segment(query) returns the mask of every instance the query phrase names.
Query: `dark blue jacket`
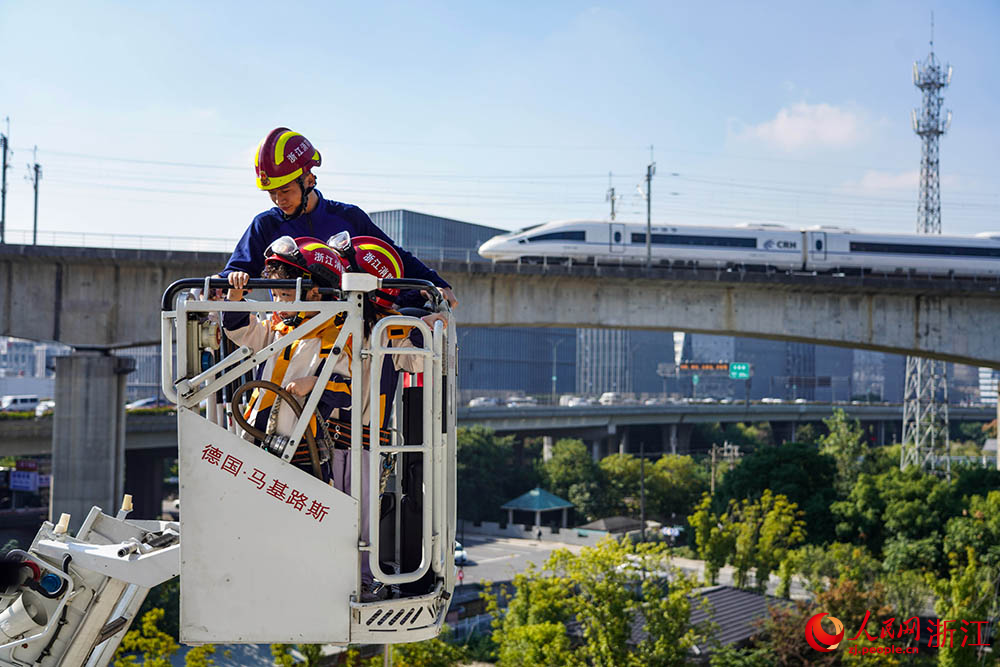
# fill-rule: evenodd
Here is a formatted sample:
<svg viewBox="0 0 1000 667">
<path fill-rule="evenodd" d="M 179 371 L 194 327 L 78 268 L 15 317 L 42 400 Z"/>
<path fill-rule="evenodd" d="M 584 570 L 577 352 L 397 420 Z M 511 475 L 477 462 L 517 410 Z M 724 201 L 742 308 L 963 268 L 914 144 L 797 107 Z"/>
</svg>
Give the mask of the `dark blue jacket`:
<svg viewBox="0 0 1000 667">
<path fill-rule="evenodd" d="M 428 280 L 439 287 L 451 287 L 436 272 L 426 266 L 415 257 L 398 246 L 357 206 L 324 199 L 319 191 L 315 190 L 319 199 L 317 207 L 311 212 L 290 220 L 285 219 L 280 209 L 276 207 L 257 215 L 236 246 L 221 276 L 225 277 L 232 271 L 245 271 L 252 279 L 260 276 L 264 266 L 264 253 L 270 243 L 282 236 L 287 235 L 293 238 L 311 236 L 325 242 L 334 234 L 347 230 L 351 236 L 374 236 L 390 243 L 395 247 L 403 262 L 404 277 Z"/>
</svg>

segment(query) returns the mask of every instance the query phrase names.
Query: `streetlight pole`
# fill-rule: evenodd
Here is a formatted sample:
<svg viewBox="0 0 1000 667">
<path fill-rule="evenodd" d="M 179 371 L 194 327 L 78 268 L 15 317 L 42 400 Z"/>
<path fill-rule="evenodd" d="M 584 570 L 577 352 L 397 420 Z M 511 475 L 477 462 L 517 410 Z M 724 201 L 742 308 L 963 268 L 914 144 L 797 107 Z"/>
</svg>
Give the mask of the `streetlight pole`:
<svg viewBox="0 0 1000 667">
<path fill-rule="evenodd" d="M 551 383 L 551 388 L 552 404 L 556 405 L 557 381 L 557 349 L 560 344 L 566 340 L 566 338 L 561 338 L 554 340 L 550 339 L 549 342 L 552 347 L 552 360 Z"/>
</svg>

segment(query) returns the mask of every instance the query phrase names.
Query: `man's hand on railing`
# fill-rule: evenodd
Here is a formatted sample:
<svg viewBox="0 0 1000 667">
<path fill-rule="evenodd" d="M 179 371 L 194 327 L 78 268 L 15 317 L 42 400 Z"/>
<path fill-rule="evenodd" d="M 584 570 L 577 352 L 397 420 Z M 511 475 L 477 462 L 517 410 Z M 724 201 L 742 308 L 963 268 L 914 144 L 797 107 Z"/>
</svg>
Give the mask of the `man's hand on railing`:
<svg viewBox="0 0 1000 667">
<path fill-rule="evenodd" d="M 445 288 L 439 287 L 437 288 L 443 297 L 449 304 L 450 308 L 454 309 L 459 303 L 451 288 Z M 426 291 L 422 289 L 421 293 L 427 300 L 432 300 L 431 295 Z"/>
</svg>

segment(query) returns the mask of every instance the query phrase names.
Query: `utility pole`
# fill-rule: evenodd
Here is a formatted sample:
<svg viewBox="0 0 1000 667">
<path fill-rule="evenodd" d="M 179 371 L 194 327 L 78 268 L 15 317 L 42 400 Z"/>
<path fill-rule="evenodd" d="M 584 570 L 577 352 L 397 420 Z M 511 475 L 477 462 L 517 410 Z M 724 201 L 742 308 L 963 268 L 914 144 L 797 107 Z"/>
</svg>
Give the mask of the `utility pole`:
<svg viewBox="0 0 1000 667">
<path fill-rule="evenodd" d="M 640 509 L 641 531 L 641 541 L 645 543 L 646 537 L 645 487 L 645 476 L 644 471 L 645 465 L 644 444 L 644 440 L 640 438 Z"/>
<path fill-rule="evenodd" d="M 33 184 L 34 194 L 34 211 L 33 230 L 32 245 L 37 245 L 38 198 L 39 182 L 42 176 L 41 166 L 37 163 L 37 145 L 33 150 L 33 164 L 28 165 L 29 173 L 26 177 Z"/>
<path fill-rule="evenodd" d="M 946 363 L 921 357 L 907 356 L 900 469 L 916 465 L 932 470 L 942 471 L 950 480 L 950 455 L 947 374 Z M 933 50 L 933 13 L 931 27 L 930 54 L 923 63 L 913 63 L 913 83 L 922 93 L 923 103 L 920 111 L 914 110 L 911 115 L 913 131 L 922 139 L 920 190 L 916 231 L 921 234 L 941 234 L 939 158 L 939 139 L 950 127 L 951 111 L 942 120 L 941 111 L 943 100 L 941 90 L 950 84 L 952 68 L 938 63 Z"/>
<path fill-rule="evenodd" d="M 8 156 L 9 138 L 9 117 L 5 117 L 6 129 L 6 133 L 0 135 L 0 152 L 2 152 L 2 166 L 0 166 L 0 244 L 5 243 L 6 215 L 5 216 L 6 205 L 7 183 Z"/>
<path fill-rule="evenodd" d="M 647 167 L 646 180 L 647 225 L 646 241 L 647 259 L 647 267 L 651 267 L 652 263 L 651 250 L 651 184 L 652 178 L 655 173 L 655 162 L 653 159 L 653 147 L 651 144 L 650 149 L 650 163 Z"/>
<path fill-rule="evenodd" d="M 612 174 L 613 173 L 609 172 L 609 188 L 606 194 L 606 201 L 610 201 L 611 207 L 610 216 L 610 220 L 614 221 L 616 217 L 615 207 L 615 203 L 616 199 L 615 189 L 612 184 Z"/>
<path fill-rule="evenodd" d="M 711 494 L 714 498 L 716 474 L 717 456 L 718 446 L 713 443 L 711 450 L 711 475 L 710 488 Z"/>
</svg>

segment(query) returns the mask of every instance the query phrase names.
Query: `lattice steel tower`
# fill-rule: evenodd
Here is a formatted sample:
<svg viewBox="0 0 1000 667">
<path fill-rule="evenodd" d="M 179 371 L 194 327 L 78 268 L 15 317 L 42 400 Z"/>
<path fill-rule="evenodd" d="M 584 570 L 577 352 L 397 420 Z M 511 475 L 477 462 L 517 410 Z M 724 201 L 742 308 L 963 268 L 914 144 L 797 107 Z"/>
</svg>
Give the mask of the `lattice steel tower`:
<svg viewBox="0 0 1000 667">
<path fill-rule="evenodd" d="M 900 468 L 915 465 L 942 472 L 950 477 L 948 397 L 946 364 L 940 361 L 911 356 L 907 359 L 904 400 L 903 439 Z M 912 112 L 912 128 L 922 141 L 922 154 L 917 226 L 917 233 L 941 234 L 939 160 L 939 138 L 950 128 L 951 112 L 942 120 L 941 111 L 943 102 L 942 89 L 951 83 L 951 66 L 942 66 L 933 53 L 933 18 L 929 57 L 922 63 L 913 63 L 913 82 L 922 92 L 923 102 L 921 110 Z"/>
</svg>

